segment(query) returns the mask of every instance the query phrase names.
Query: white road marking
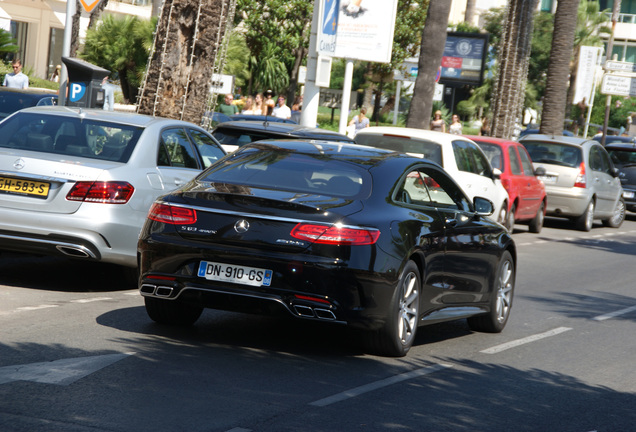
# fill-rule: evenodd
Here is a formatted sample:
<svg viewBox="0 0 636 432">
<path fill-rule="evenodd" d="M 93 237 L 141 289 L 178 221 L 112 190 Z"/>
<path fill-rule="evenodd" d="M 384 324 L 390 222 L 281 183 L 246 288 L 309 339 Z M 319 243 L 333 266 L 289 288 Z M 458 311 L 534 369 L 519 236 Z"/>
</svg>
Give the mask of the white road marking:
<svg viewBox="0 0 636 432">
<path fill-rule="evenodd" d="M 59 305 L 41 305 L 37 306 L 34 306 L 20 307 L 15 310 L 22 311 L 30 311 L 43 309 L 59 307 Z"/>
<path fill-rule="evenodd" d="M 632 306 L 624 309 L 598 316 L 593 318 L 593 320 L 599 321 L 603 321 L 612 318 L 628 313 L 634 311 L 636 311 L 636 306 Z"/>
<path fill-rule="evenodd" d="M 567 331 L 572 330 L 572 328 L 564 327 L 560 327 L 549 331 L 513 341 L 495 346 L 484 350 L 480 351 L 481 353 L 490 354 L 494 354 L 522 345 L 549 337 L 554 336 Z"/>
<path fill-rule="evenodd" d="M 112 298 L 104 297 L 98 297 L 96 298 L 84 299 L 72 300 L 69 302 L 74 303 L 88 303 L 92 302 L 101 301 L 112 300 Z"/>
<path fill-rule="evenodd" d="M 252 432 L 252 430 L 251 429 L 247 429 L 239 427 L 238 427 L 231 429 L 225 432 Z"/>
<path fill-rule="evenodd" d="M 134 354 L 135 353 L 123 353 L 64 359 L 54 361 L 10 366 L 0 367 L 0 384 L 3 384 L 15 381 L 31 381 L 41 383 L 64 385 L 68 385 L 103 368 Z"/>
<path fill-rule="evenodd" d="M 309 405 L 316 406 L 327 406 L 351 398 L 400 382 L 432 373 L 441 370 L 452 367 L 452 365 L 446 364 L 436 364 L 428 367 L 415 370 L 374 382 L 345 391 L 310 403 Z"/>
</svg>

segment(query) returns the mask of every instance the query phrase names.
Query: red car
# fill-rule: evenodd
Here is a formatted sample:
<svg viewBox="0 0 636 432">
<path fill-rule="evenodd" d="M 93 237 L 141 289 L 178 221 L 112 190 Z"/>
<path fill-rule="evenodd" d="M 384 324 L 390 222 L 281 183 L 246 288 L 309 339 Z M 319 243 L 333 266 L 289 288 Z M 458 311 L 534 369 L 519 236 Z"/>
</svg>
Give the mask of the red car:
<svg viewBox="0 0 636 432">
<path fill-rule="evenodd" d="M 535 171 L 530 157 L 524 146 L 517 142 L 492 137 L 478 136 L 466 136 L 477 143 L 487 156 L 493 168 L 497 168 L 502 172 L 501 181 L 509 196 L 509 208 L 507 220 L 505 224 L 507 229 L 512 232 L 515 223 L 529 223 L 529 232 L 539 233 L 542 229 L 546 208 L 546 194 L 544 184 L 535 176 L 540 174 Z"/>
</svg>

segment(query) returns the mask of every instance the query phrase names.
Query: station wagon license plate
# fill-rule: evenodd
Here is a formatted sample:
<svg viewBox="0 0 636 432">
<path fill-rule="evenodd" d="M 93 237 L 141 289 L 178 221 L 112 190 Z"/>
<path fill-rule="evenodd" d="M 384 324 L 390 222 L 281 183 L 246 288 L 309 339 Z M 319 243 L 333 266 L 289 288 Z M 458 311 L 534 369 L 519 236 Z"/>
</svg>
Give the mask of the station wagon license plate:
<svg viewBox="0 0 636 432">
<path fill-rule="evenodd" d="M 270 286 L 272 278 L 272 270 L 233 265 L 213 262 L 201 261 L 198 270 L 198 276 L 211 280 L 221 281 L 234 283 L 253 286 Z"/>
<path fill-rule="evenodd" d="M 624 191 L 623 194 L 623 198 L 628 199 L 633 199 L 635 195 L 636 194 L 632 191 Z"/>
<path fill-rule="evenodd" d="M 537 176 L 538 179 L 542 181 L 546 184 L 552 184 L 556 183 L 557 179 L 557 176 L 551 175 L 545 175 L 541 176 Z"/>
<path fill-rule="evenodd" d="M 27 180 L 18 179 L 7 177 L 0 177 L 0 192 L 12 194 L 35 196 L 41 198 L 46 198 L 48 195 L 50 187 L 50 183 Z"/>
</svg>

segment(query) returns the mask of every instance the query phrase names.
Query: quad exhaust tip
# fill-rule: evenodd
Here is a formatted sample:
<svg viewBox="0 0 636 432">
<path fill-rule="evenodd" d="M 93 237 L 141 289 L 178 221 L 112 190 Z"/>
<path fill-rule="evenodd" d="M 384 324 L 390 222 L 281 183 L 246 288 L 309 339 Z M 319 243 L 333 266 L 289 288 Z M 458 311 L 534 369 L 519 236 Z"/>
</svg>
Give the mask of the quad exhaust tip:
<svg viewBox="0 0 636 432">
<path fill-rule="evenodd" d="M 318 319 L 334 321 L 336 320 L 336 316 L 331 310 L 320 308 L 313 308 L 308 306 L 302 305 L 294 305 L 293 308 L 297 315 L 301 317 L 312 318 L 318 318 Z"/>
</svg>

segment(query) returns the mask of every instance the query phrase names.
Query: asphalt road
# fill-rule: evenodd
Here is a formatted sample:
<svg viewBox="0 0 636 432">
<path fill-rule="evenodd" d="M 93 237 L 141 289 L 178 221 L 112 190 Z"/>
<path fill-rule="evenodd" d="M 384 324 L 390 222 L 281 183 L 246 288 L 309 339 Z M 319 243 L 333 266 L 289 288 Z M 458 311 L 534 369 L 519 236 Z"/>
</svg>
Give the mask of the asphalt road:
<svg viewBox="0 0 636 432">
<path fill-rule="evenodd" d="M 296 320 L 277 319 L 208 310 L 192 329 L 175 329 L 156 325 L 146 316 L 142 299 L 132 287 L 122 286 L 119 268 L 50 258 L 8 254 L 0 255 L 0 432 L 186 431 L 190 432 L 333 431 L 534 431 L 611 432 L 636 430 L 636 289 L 636 215 L 631 214 L 619 230 L 597 226 L 589 233 L 577 231 L 561 220 L 549 219 L 540 235 L 531 234 L 520 224 L 514 235 L 519 253 L 516 293 L 511 319 L 502 335 L 471 333 L 464 320 L 420 328 L 416 344 L 406 358 L 394 359 L 365 355 L 352 345 L 340 327 L 320 326 Z"/>
</svg>

